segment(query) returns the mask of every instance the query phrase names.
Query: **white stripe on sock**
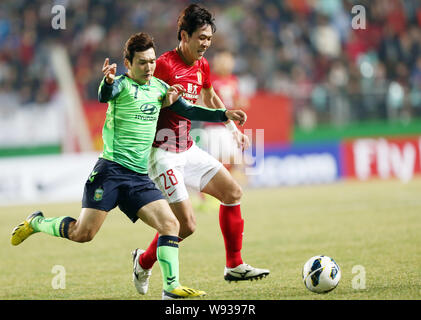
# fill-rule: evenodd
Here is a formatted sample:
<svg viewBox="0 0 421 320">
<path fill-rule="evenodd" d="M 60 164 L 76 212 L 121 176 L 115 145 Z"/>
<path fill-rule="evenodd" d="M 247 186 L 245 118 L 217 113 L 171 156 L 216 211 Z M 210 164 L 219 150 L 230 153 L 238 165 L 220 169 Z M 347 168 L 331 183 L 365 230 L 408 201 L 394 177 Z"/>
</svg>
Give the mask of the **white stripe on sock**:
<svg viewBox="0 0 421 320">
<path fill-rule="evenodd" d="M 226 206 L 230 206 L 231 207 L 240 205 L 240 203 L 230 204 L 226 204 L 221 202 L 221 205 Z"/>
</svg>

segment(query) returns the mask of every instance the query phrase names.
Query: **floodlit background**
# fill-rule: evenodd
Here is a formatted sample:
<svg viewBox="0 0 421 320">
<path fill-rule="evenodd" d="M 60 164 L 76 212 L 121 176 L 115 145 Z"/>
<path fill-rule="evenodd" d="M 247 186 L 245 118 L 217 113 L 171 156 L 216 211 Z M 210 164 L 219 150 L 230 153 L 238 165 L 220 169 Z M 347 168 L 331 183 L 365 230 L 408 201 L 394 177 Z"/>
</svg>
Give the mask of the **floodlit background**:
<svg viewBox="0 0 421 320">
<path fill-rule="evenodd" d="M 249 239 L 261 239 L 250 244 L 250 263 L 254 264 L 254 257 L 270 268 L 285 267 L 277 264 L 271 266 L 259 247 L 269 242 L 281 245 L 278 255 L 289 256 L 293 251 L 298 254 L 285 262 L 292 268 L 305 262 L 310 256 L 321 253 L 317 248 L 309 248 L 309 244 L 331 249 L 338 263 L 346 265 L 345 280 L 351 288 L 352 266 L 362 264 L 368 268 L 367 277 L 377 273 L 369 267 L 381 263 L 381 259 L 370 260 L 372 252 L 364 251 L 365 238 L 382 218 L 381 211 L 391 209 L 382 230 L 397 237 L 394 244 L 419 242 L 420 208 L 417 179 L 421 171 L 421 2 L 417 0 L 233 0 L 199 1 L 215 15 L 217 29 L 210 48 L 205 55 L 214 71 L 217 67 L 214 56 L 222 50 L 231 50 L 235 59 L 233 73 L 237 77 L 248 120 L 246 127 L 253 141 L 248 174 L 241 168 L 234 173 L 244 188 L 244 205 L 256 229 L 249 229 Z M 0 2 L 0 209 L 5 241 L 9 241 L 6 234 L 38 204 L 56 210 L 48 215 L 68 214 L 77 217 L 84 184 L 102 148 L 101 132 L 107 105 L 97 102 L 97 90 L 102 77 L 101 67 L 106 56 L 118 65 L 117 74 L 125 73 L 122 56 L 123 45 L 131 34 L 141 31 L 150 33 L 155 39 L 157 56 L 177 46 L 176 22 L 179 12 L 191 2 L 182 0 L 165 1 L 65 0 L 61 1 L 21 0 L 5 0 Z M 408 271 L 408 279 L 392 279 L 395 290 L 402 282 L 405 289 L 404 298 L 420 298 L 419 285 L 419 257 L 413 247 L 400 251 L 399 245 L 392 260 L 406 266 L 418 263 L 418 269 Z M 381 286 L 375 295 L 350 295 L 342 290 L 340 298 L 394 298 L 382 271 Z M 313 219 L 317 216 L 328 220 L 329 232 L 338 232 L 348 249 L 357 246 L 359 255 L 342 247 L 333 235 L 313 234 L 322 224 Z M 393 245 L 379 229 L 377 236 L 366 240 L 384 243 L 384 247 L 371 246 L 386 258 Z M 4 298 L 39 298 L 32 290 L 21 295 L 13 289 L 20 284 L 7 283 Z M 243 298 L 238 292 L 218 287 L 218 299 Z M 291 241 L 277 241 L 276 236 L 289 222 L 293 227 L 287 235 Z M 291 285 L 286 297 L 306 298 Z M 263 207 L 267 208 L 269 221 L 258 219 Z M 286 298 L 273 288 L 274 292 L 262 298 Z M 288 276 L 299 285 L 300 270 Z M 121 287 L 117 288 L 110 298 L 121 298 Z M 82 294 L 78 291 L 64 298 L 79 298 Z M 354 233 L 337 226 L 355 226 Z M 51 276 L 49 264 L 45 275 L 47 284 Z M 351 218 L 353 214 L 366 222 L 361 224 Z M 42 298 L 58 298 L 49 291 Z M 400 219 L 394 216 L 398 211 L 407 214 Z M 67 203 L 63 212 L 57 213 L 62 203 Z M 131 290 L 123 298 L 135 298 Z M 326 241 L 339 247 L 325 247 Z M 245 298 L 256 299 L 252 291 Z M 155 290 L 159 289 L 158 269 L 156 283 Z M 210 222 L 218 233 L 216 221 Z M 223 247 L 219 246 L 219 253 L 223 256 Z M 299 233 L 303 238 L 293 240 Z M 369 216 L 374 211 L 380 216 Z M 409 238 L 398 238 L 405 233 Z M 7 271 L 13 275 L 13 266 Z"/>
<path fill-rule="evenodd" d="M 250 1 L 208 1 L 203 4 L 215 14 L 217 28 L 212 45 L 206 55 L 213 69 L 217 69 L 212 59 L 217 52 L 228 48 L 235 56 L 234 74 L 238 77 L 240 92 L 248 101 L 249 122 L 246 126 L 250 131 L 256 145 L 257 129 L 264 129 L 265 159 L 254 150 L 254 171 L 243 183 L 253 187 L 328 183 L 345 178 L 369 179 L 376 176 L 384 179 L 395 178 L 408 181 L 421 171 L 420 142 L 418 135 L 421 131 L 421 5 L 417 0 L 365 1 L 338 0 Z M 80 192 L 75 182 L 86 176 L 102 146 L 101 133 L 106 105 L 96 102 L 103 61 L 107 57 L 118 65 L 118 73 L 125 73 L 122 57 L 123 44 L 132 33 L 145 31 L 153 35 L 157 46 L 157 55 L 177 47 L 176 22 L 179 12 L 190 2 L 186 1 L 3 1 L 0 7 L 0 157 L 1 163 L 0 202 L 61 198 L 78 199 Z M 54 154 L 39 161 L 20 156 Z M 95 152 L 89 160 L 74 152 Z"/>
</svg>

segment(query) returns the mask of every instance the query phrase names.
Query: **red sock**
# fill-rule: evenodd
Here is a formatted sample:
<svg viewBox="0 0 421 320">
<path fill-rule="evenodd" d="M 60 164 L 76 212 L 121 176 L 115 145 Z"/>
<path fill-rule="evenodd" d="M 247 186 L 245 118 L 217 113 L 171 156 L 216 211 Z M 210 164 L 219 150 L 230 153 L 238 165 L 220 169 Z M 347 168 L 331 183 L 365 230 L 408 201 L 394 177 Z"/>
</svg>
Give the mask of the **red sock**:
<svg viewBox="0 0 421 320">
<path fill-rule="evenodd" d="M 139 256 L 139 263 L 142 268 L 146 270 L 152 268 L 154 264 L 157 260 L 157 254 L 156 256 L 158 237 L 159 239 L 159 233 L 157 232 L 154 238 L 144 253 Z M 179 237 L 178 237 L 180 243 L 183 239 Z"/>
<path fill-rule="evenodd" d="M 146 270 L 151 269 L 154 263 L 156 262 L 157 258 L 156 254 L 158 237 L 159 237 L 159 233 L 157 232 L 154 238 L 144 253 L 139 256 L 139 263 L 142 268 Z"/>
<path fill-rule="evenodd" d="M 241 216 L 241 211 L 240 204 L 230 205 L 222 204 L 220 205 L 219 218 L 220 226 L 224 239 L 226 254 L 226 267 L 232 268 L 237 266 L 243 263 L 241 256 L 242 243 L 243 237 L 244 225 L 244 221 Z"/>
</svg>

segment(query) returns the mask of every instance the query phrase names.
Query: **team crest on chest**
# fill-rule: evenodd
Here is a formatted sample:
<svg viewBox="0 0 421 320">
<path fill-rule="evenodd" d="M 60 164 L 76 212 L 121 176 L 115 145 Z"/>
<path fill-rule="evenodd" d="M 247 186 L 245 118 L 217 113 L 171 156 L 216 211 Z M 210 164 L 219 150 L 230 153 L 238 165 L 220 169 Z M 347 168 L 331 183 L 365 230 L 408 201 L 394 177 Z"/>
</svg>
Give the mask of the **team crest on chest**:
<svg viewBox="0 0 421 320">
<path fill-rule="evenodd" d="M 197 80 L 200 86 L 201 84 L 202 86 L 202 75 L 201 71 L 198 71 L 197 74 Z"/>
</svg>

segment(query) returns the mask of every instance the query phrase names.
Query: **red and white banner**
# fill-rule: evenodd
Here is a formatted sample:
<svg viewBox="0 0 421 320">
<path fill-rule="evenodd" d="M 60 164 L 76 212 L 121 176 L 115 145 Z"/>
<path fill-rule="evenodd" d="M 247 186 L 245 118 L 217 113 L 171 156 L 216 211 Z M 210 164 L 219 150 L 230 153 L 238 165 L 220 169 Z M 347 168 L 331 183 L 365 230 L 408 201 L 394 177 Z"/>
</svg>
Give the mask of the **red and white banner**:
<svg viewBox="0 0 421 320">
<path fill-rule="evenodd" d="M 421 136 L 417 137 L 383 138 L 366 138 L 343 142 L 343 172 L 345 177 L 352 178 L 356 178 L 360 180 L 366 180 L 373 177 L 384 179 L 393 178 L 397 178 L 405 182 L 410 181 L 415 174 L 421 174 Z"/>
</svg>

